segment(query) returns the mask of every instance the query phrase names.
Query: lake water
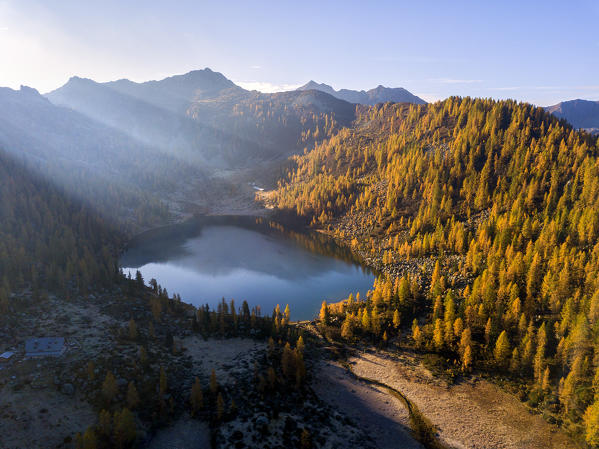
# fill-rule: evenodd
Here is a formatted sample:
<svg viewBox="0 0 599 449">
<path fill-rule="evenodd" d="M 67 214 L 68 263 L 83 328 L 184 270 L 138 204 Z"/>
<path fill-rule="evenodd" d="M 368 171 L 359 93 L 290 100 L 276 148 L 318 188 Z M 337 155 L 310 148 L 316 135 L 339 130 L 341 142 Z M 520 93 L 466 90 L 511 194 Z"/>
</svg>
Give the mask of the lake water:
<svg viewBox="0 0 599 449">
<path fill-rule="evenodd" d="M 362 297 L 372 286 L 375 275 L 369 270 L 362 267 L 347 249 L 339 247 L 333 240 L 320 234 L 288 231 L 277 224 L 253 217 L 204 217 L 185 223 L 147 232 L 133 239 L 121 259 L 123 271 L 132 275 L 139 269 L 147 283 L 152 277 L 170 293 L 179 293 L 184 301 L 197 306 L 207 304 L 214 309 L 223 297 L 228 301 L 233 298 L 238 308 L 245 299 L 251 307 L 260 306 L 263 315 L 271 313 L 276 304 L 280 304 L 282 309 L 289 303 L 292 320 L 310 319 L 317 316 L 322 300 L 333 302 L 346 298 L 350 293 L 360 292 Z"/>
</svg>

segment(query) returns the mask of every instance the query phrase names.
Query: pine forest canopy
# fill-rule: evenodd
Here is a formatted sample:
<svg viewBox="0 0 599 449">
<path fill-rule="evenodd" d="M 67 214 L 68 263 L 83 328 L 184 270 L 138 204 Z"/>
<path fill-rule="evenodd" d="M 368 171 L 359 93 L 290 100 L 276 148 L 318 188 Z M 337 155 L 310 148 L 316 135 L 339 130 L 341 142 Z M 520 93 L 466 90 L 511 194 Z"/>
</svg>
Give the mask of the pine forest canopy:
<svg viewBox="0 0 599 449">
<path fill-rule="evenodd" d="M 416 343 L 445 355 L 469 370 L 473 363 L 482 369 L 499 369 L 532 382 L 528 400 L 534 403 L 559 397 L 561 419 L 574 428 L 582 425 L 584 412 L 589 439 L 596 421 L 594 399 L 599 371 L 596 367 L 599 307 L 599 148 L 597 139 L 566 124 L 538 107 L 514 102 L 456 97 L 425 106 L 386 104 L 359 110 L 356 124 L 316 146 L 313 151 L 295 158 L 295 167 L 280 184 L 275 201 L 282 210 L 291 210 L 314 226 L 329 228 L 337 235 L 351 240 L 353 248 L 379 255 L 383 268 L 405 259 L 421 264 L 429 257 L 437 261 L 433 271 L 380 279 L 368 301 L 335 309 L 345 321 L 346 332 L 353 327 L 378 338 L 393 327 L 393 311 L 398 310 L 404 320 L 414 319 L 413 334 Z M 375 312 L 381 323 L 373 327 L 363 316 Z"/>
</svg>

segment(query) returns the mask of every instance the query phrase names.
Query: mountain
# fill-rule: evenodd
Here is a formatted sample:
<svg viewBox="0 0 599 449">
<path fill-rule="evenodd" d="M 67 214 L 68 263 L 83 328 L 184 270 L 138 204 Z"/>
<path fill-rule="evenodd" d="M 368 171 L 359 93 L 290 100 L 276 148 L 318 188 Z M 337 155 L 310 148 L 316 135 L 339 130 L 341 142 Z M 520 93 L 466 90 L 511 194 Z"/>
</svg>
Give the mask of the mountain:
<svg viewBox="0 0 599 449">
<path fill-rule="evenodd" d="M 599 139 L 577 130 L 541 108 L 513 101 L 453 97 L 430 105 L 380 104 L 373 107 L 359 106 L 355 124 L 295 159 L 296 164 L 269 199 L 277 209 L 339 239 L 383 275 L 366 298 L 359 300 L 350 295 L 346 301 L 322 309 L 321 318 L 328 335 L 341 335 L 341 340 L 384 344 L 394 336 L 427 353 L 436 353 L 439 371 L 459 375 L 475 370 L 522 385 L 522 400 L 572 427 L 589 429 L 588 410 L 599 410 L 599 399 L 584 390 L 597 381 L 597 369 L 586 368 L 587 361 L 599 356 L 599 208 Z M 402 322 L 406 333 L 396 328 Z"/>
<path fill-rule="evenodd" d="M 322 83 L 317 83 L 312 80 L 297 89 L 302 91 L 311 90 L 316 90 L 327 93 L 338 98 L 348 102 L 357 104 L 374 105 L 378 103 L 390 102 L 397 103 L 403 103 L 426 104 L 426 102 L 403 88 L 388 88 L 381 85 L 373 89 L 366 91 L 362 90 L 360 91 L 344 89 L 337 91 L 329 85 Z"/>
<path fill-rule="evenodd" d="M 74 279 L 86 286 L 93 282 L 101 282 L 105 285 L 111 282 L 115 275 L 117 247 L 122 244 L 123 236 L 114 228 L 108 225 L 98 213 L 49 181 L 41 177 L 18 157 L 3 150 L 0 144 L 0 272 L 4 275 L 0 280 L 0 312 L 5 313 L 10 306 L 6 303 L 6 294 L 25 285 L 30 286 L 37 292 L 40 288 L 48 290 L 63 289 Z"/>
<path fill-rule="evenodd" d="M 136 83 L 126 79 L 105 83 L 109 87 L 120 93 L 128 95 L 162 108 L 178 113 L 184 113 L 189 105 L 193 101 L 219 97 L 229 92 L 246 92 L 242 88 L 236 85 L 219 72 L 215 72 L 208 68 L 191 71 L 185 74 L 172 76 L 158 81 L 149 81 L 141 83 Z"/>
<path fill-rule="evenodd" d="M 170 155 L 191 163 L 218 168 L 247 166 L 274 159 L 281 159 L 298 152 L 341 127 L 350 125 L 355 115 L 354 105 L 318 91 L 303 92 L 299 91 L 269 94 L 242 89 L 220 73 L 205 69 L 166 78 L 162 80 L 137 83 L 125 79 L 106 83 L 98 83 L 92 80 L 73 77 L 65 85 L 45 95 L 55 104 L 68 107 L 104 124 L 117 129 L 144 143 L 158 148 Z"/>
<path fill-rule="evenodd" d="M 225 133 L 217 131 L 212 127 L 201 124 L 189 118 L 185 112 L 191 102 L 182 100 L 183 90 L 191 95 L 201 88 L 195 83 L 195 90 L 190 83 L 179 83 L 173 86 L 171 79 L 165 80 L 165 89 L 157 82 L 137 84 L 127 80 L 122 80 L 112 83 L 98 83 L 93 80 L 73 77 L 64 86 L 45 95 L 54 104 L 67 107 L 122 132 L 147 145 L 155 147 L 188 163 L 200 165 L 210 163 L 217 166 L 224 164 L 218 156 L 222 145 L 227 143 Z M 167 92 L 172 92 L 173 96 L 169 97 Z"/>
<path fill-rule="evenodd" d="M 565 101 L 552 106 L 546 107 L 545 109 L 557 117 L 565 119 L 576 128 L 591 129 L 599 129 L 599 101 L 593 101 L 578 99 L 575 100 Z"/>
<path fill-rule="evenodd" d="M 126 220 L 134 215 L 140 217 L 139 209 L 144 207 L 149 200 L 148 195 L 157 194 L 163 196 L 167 193 L 178 190 L 186 179 L 199 179 L 203 174 L 192 166 L 182 163 L 152 146 L 143 143 L 130 135 L 69 108 L 55 105 L 35 90 L 27 87 L 22 87 L 18 91 L 0 87 L 0 147 L 10 155 L 31 165 L 43 176 L 82 199 L 86 200 L 113 218 Z M 161 208 L 153 201 L 153 207 Z"/>
</svg>

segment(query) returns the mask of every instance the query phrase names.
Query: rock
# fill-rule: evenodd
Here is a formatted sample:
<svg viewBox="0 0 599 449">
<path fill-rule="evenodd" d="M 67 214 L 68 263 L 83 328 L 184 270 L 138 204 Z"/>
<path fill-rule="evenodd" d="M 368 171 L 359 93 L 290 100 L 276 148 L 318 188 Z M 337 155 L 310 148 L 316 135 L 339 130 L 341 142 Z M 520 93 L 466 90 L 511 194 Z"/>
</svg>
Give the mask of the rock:
<svg viewBox="0 0 599 449">
<path fill-rule="evenodd" d="M 239 430 L 237 430 L 233 432 L 231 436 L 232 440 L 235 441 L 243 439 L 243 433 Z"/>
<path fill-rule="evenodd" d="M 62 393 L 68 395 L 68 396 L 72 396 L 75 392 L 75 390 L 74 386 L 70 383 L 66 383 L 62 385 L 61 390 Z"/>
<path fill-rule="evenodd" d="M 261 415 L 256 418 L 255 425 L 258 430 L 262 432 L 266 432 L 269 424 L 269 421 L 267 417 L 263 415 Z"/>
<path fill-rule="evenodd" d="M 297 428 L 298 427 L 296 421 L 292 418 L 288 416 L 288 417 L 285 418 L 284 431 L 288 434 L 294 432 Z"/>
</svg>

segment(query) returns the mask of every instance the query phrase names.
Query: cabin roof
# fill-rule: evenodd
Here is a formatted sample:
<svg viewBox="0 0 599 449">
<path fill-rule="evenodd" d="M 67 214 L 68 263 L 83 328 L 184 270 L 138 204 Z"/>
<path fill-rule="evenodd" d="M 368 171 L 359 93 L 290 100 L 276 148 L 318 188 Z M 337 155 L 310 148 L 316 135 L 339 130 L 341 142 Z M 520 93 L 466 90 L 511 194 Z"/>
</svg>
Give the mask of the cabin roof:
<svg viewBox="0 0 599 449">
<path fill-rule="evenodd" d="M 31 338 L 26 341 L 25 348 L 26 356 L 32 357 L 41 356 L 59 356 L 66 350 L 64 337 L 42 337 L 40 338 Z"/>
<path fill-rule="evenodd" d="M 14 352 L 12 351 L 7 351 L 1 354 L 0 355 L 0 360 L 7 360 L 11 358 L 14 354 Z"/>
</svg>

